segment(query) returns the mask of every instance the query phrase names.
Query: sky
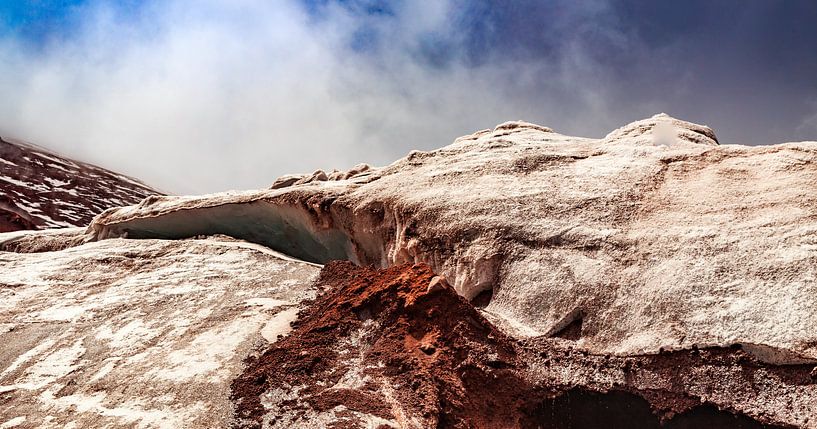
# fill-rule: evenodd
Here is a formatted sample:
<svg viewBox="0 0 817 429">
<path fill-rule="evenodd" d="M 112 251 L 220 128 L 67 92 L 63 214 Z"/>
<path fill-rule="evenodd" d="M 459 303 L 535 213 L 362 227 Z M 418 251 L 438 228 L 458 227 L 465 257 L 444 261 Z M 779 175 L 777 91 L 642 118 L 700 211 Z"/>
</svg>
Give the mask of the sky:
<svg viewBox="0 0 817 429">
<path fill-rule="evenodd" d="M 755 145 L 817 139 L 817 2 L 810 0 L 565 1 L 361 0 L 119 0 L 0 0 L 0 135 L 32 142 L 66 155 L 134 176 L 166 192 L 184 194 L 267 187 L 279 175 L 348 168 L 360 162 L 385 166 L 413 150 L 430 150 L 450 144 L 456 137 L 517 118 L 549 127 L 564 134 L 599 138 L 621 125 L 661 112 L 714 128 L 721 142 Z"/>
</svg>

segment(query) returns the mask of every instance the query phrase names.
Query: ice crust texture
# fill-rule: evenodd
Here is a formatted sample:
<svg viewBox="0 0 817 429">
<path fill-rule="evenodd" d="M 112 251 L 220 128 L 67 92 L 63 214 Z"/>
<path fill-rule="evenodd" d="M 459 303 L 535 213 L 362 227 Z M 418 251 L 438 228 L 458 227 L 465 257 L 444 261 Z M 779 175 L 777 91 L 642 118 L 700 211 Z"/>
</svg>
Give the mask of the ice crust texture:
<svg viewBox="0 0 817 429">
<path fill-rule="evenodd" d="M 536 393 L 564 394 L 572 385 L 594 392 L 621 391 L 644 396 L 654 410 L 682 414 L 701 402 L 771 424 L 817 427 L 817 181 L 817 141 L 760 146 L 720 145 L 711 128 L 660 115 L 627 125 L 599 139 L 565 136 L 539 125 L 514 120 L 455 140 L 451 145 L 429 152 L 416 151 L 386 167 L 357 166 L 349 171 L 284 176 L 263 190 L 183 197 L 149 196 L 136 205 L 108 209 L 83 229 L 0 235 L 0 290 L 7 298 L 0 310 L 0 341 L 16 345 L 0 357 L 0 422 L 24 418 L 46 427 L 45 415 L 58 427 L 104 418 L 106 422 L 151 427 L 189 421 L 188 427 L 210 427 L 229 420 L 230 382 L 247 376 L 241 360 L 273 349 L 301 308 L 321 316 L 310 300 L 341 285 L 312 283 L 318 265 L 339 259 L 377 268 L 405 266 L 441 277 L 459 297 L 456 315 L 478 311 L 476 322 L 490 337 L 468 335 L 437 344 L 435 350 L 483 341 L 491 347 L 473 351 L 477 379 L 493 380 L 497 364 Z M 417 320 L 397 311 L 380 320 L 363 310 L 357 323 L 336 338 L 313 338 L 333 344 L 347 374 L 337 380 L 330 370 L 324 382 L 352 383 L 344 401 L 360 400 L 366 372 L 397 391 L 379 388 L 369 397 L 395 405 L 354 412 L 353 402 L 300 403 L 299 392 L 315 393 L 318 386 L 264 384 L 247 420 L 273 426 L 276 410 L 320 426 L 348 420 L 364 426 L 420 427 L 445 419 L 446 411 L 411 408 L 406 385 L 391 384 L 390 368 L 378 369 L 377 355 L 355 355 L 348 346 L 377 336 L 385 320 Z M 445 358 L 435 377 L 459 377 L 459 367 Z M 408 327 L 407 347 L 423 345 L 427 338 Z M 236 340 L 213 351 L 203 345 L 226 336 Z M 408 350 L 397 362 L 428 356 L 427 350 Z M 293 337 L 309 334 L 298 330 L 309 318 L 295 322 Z M 443 389 L 438 398 L 468 399 Z M 356 358 L 370 367 L 348 367 Z M 492 347 L 506 354 L 497 362 Z M 42 326 L 37 336 L 24 330 Z M 119 314 L 128 307 L 144 310 Z M 329 294 L 317 302 L 332 302 Z"/>
<path fill-rule="evenodd" d="M 312 281 L 319 268 L 286 259 L 262 247 L 224 237 L 175 241 L 161 240 L 107 240 L 44 253 L 0 253 L 0 371 L 0 425 L 18 418 L 26 419 L 22 427 L 57 428 L 135 427 L 142 428 L 226 428 L 231 420 L 229 388 L 232 379 L 241 374 L 244 357 L 287 332 L 301 302 L 315 297 Z"/>
<path fill-rule="evenodd" d="M 544 127 L 517 121 L 457 139 L 453 144 L 431 152 L 414 152 L 388 166 L 346 180 L 316 181 L 278 189 L 193 197 L 155 197 L 134 206 L 107 211 L 92 222 L 87 234 L 96 239 L 115 237 L 177 238 L 218 232 L 261 244 L 317 264 L 337 259 L 384 267 L 409 262 L 426 262 L 468 300 L 489 289 L 493 296 L 485 310 L 494 322 L 518 337 L 550 336 L 580 317 L 583 325 L 579 345 L 593 352 L 625 355 L 712 346 L 743 345 L 765 361 L 777 363 L 811 362 L 817 359 L 817 330 L 804 328 L 817 325 L 817 142 L 804 142 L 755 147 L 717 144 L 714 132 L 707 127 L 659 115 L 618 128 L 601 140 L 563 136 Z"/>
</svg>

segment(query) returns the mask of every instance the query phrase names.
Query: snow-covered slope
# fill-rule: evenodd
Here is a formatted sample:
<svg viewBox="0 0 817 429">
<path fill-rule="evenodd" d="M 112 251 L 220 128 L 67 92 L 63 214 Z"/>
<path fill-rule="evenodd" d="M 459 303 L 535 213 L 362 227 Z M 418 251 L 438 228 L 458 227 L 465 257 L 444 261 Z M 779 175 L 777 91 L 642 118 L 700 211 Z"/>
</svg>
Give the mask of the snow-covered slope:
<svg viewBox="0 0 817 429">
<path fill-rule="evenodd" d="M 159 192 L 134 179 L 88 164 L 71 160 L 32 145 L 14 141 L 7 141 L 0 138 L 0 232 L 7 231 L 87 225 L 93 217 L 108 208 L 137 203 L 145 197 Z"/>
<path fill-rule="evenodd" d="M 135 205 L 104 211 L 86 229 L 0 234 L 0 327 L 0 342 L 13 345 L 0 355 L 0 421 L 36 426 L 127 424 L 146 427 L 223 426 L 234 408 L 237 425 L 249 427 L 566 427 L 588 417 L 618 427 L 659 427 L 655 413 L 675 427 L 758 427 L 761 423 L 817 429 L 817 141 L 757 147 L 719 145 L 712 129 L 660 115 L 627 125 L 600 139 L 565 136 L 539 125 L 513 121 L 457 139 L 453 144 L 431 152 L 414 152 L 386 167 L 285 176 L 265 190 L 182 197 L 152 196 Z M 274 342 L 271 333 L 285 328 L 302 308 L 288 339 Z M 327 264 L 314 284 L 315 265 L 294 258 L 320 264 L 341 258 L 368 268 L 342 263 Z"/>
<path fill-rule="evenodd" d="M 808 142 L 756 147 L 717 144 L 711 129 L 661 115 L 627 125 L 599 140 L 566 136 L 532 124 L 513 122 L 457 139 L 452 145 L 430 152 L 415 152 L 387 167 L 344 180 L 320 181 L 270 190 L 191 197 L 158 197 L 101 214 L 88 230 L 95 239 L 119 236 L 177 238 L 218 232 L 256 242 L 297 257 L 321 263 L 335 259 L 386 266 L 408 262 L 424 262 L 446 277 L 462 296 L 488 301 L 485 311 L 506 330 L 520 337 L 554 335 L 572 323 L 582 323 L 580 346 L 598 353 L 630 354 L 741 344 L 768 362 L 817 362 L 817 313 L 817 142 Z"/>
<path fill-rule="evenodd" d="M 292 261 L 263 247 L 226 238 L 213 238 L 175 241 L 149 240 L 108 240 L 45 253 L 0 253 L 0 425 L 18 421 L 25 428 L 97 428 L 101 427 L 202 428 L 226 427 L 231 419 L 230 382 L 241 373 L 244 357 L 286 332 L 303 299 L 314 298 L 311 280 L 319 269 L 309 264 Z"/>
</svg>

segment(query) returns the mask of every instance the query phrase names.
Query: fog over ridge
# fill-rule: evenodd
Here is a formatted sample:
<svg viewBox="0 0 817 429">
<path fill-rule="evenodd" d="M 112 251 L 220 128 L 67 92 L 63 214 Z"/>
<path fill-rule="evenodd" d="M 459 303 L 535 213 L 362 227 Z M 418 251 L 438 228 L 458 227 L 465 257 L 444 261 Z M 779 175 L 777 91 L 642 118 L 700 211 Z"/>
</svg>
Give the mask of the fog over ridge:
<svg viewBox="0 0 817 429">
<path fill-rule="evenodd" d="M 560 133 L 598 137 L 625 123 L 663 111 L 680 118 L 713 126 L 722 143 L 758 144 L 817 138 L 817 31 L 817 7 L 808 3 L 722 2 L 715 6 L 700 1 L 662 9 L 624 1 L 491 3 L 483 1 L 264 1 L 172 0 L 125 7 L 102 1 L 79 3 L 65 11 L 64 25 L 36 40 L 8 24 L 0 39 L 0 58 L 5 67 L 1 82 L 0 132 L 137 177 L 169 192 L 194 193 L 267 186 L 280 174 L 347 168 L 357 163 L 386 164 L 414 149 L 432 149 L 449 143 L 456 137 L 509 120 L 522 119 L 552 127 Z"/>
</svg>

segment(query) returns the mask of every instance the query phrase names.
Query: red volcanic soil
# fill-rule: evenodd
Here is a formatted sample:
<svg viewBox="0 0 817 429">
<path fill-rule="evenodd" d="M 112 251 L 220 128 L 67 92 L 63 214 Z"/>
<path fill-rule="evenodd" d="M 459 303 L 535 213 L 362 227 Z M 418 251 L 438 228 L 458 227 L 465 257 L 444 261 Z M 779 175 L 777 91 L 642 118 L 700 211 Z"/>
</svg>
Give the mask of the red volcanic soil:
<svg viewBox="0 0 817 429">
<path fill-rule="evenodd" d="M 232 384 L 232 397 L 235 407 L 235 427 L 308 427 L 315 424 L 315 415 L 331 416 L 331 428 L 364 427 L 372 415 L 395 423 L 399 427 L 448 428 L 728 428 L 772 428 L 746 416 L 728 412 L 683 393 L 683 372 L 696 367 L 726 366 L 742 368 L 749 380 L 757 369 L 778 371 L 779 376 L 794 384 L 813 383 L 810 366 L 770 368 L 754 361 L 739 349 L 711 349 L 632 357 L 597 356 L 558 346 L 580 335 L 580 327 L 563 339 L 539 339 L 516 341 L 499 331 L 425 264 L 398 266 L 382 270 L 355 266 L 348 262 L 331 262 L 322 269 L 318 283 L 324 292 L 300 314 L 291 334 L 248 359 L 246 369 Z M 557 381 L 558 375 L 587 368 L 593 371 L 604 369 L 633 369 L 679 380 L 679 389 L 641 391 L 625 384 L 613 390 L 586 386 L 579 382 Z M 542 367 L 553 372 L 542 377 Z M 539 364 L 539 375 L 530 368 Z"/>
<path fill-rule="evenodd" d="M 233 383 L 233 398 L 237 405 L 237 414 L 244 427 L 259 427 L 264 410 L 259 399 L 264 392 L 279 385 L 308 385 L 299 395 L 300 401 L 291 404 L 293 409 L 328 410 L 342 404 L 349 410 L 394 419 L 401 414 L 418 417 L 425 427 L 507 427 L 507 423 L 517 422 L 528 400 L 525 393 L 531 389 L 512 369 L 518 364 L 512 341 L 496 329 L 426 265 L 403 265 L 381 271 L 359 267 L 347 262 L 332 262 L 323 269 L 319 281 L 328 291 L 301 314 L 294 332 L 248 363 L 246 371 Z M 360 366 L 369 381 L 359 389 L 327 388 L 336 385 L 352 364 Z M 363 330 L 358 349 L 363 355 L 359 362 L 351 362 L 338 352 L 338 343 Z M 383 398 L 384 387 L 393 391 L 392 403 Z M 349 414 L 348 427 L 357 427 L 361 423 Z"/>
<path fill-rule="evenodd" d="M 93 217 L 108 208 L 133 204 L 137 203 L 147 196 L 160 193 L 133 179 L 99 167 L 65 158 L 35 146 L 0 140 L 0 232 L 5 232 L 26 229 L 36 229 L 87 225 Z"/>
</svg>

